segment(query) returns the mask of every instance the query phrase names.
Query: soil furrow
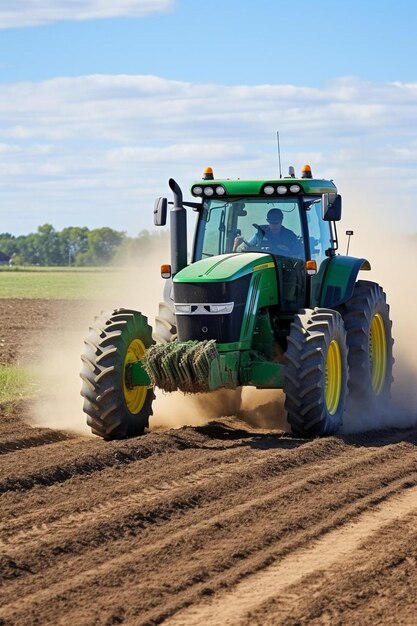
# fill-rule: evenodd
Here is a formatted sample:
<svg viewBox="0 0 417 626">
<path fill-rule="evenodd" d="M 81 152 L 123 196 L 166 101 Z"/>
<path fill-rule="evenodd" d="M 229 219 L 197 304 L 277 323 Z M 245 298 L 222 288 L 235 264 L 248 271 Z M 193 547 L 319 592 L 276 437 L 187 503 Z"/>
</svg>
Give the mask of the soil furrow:
<svg viewBox="0 0 417 626">
<path fill-rule="evenodd" d="M 85 510 L 79 511 L 48 522 L 37 517 L 36 523 L 30 528 L 28 516 L 19 525 L 19 531 L 15 522 L 8 527 L 4 523 L 2 529 L 2 545 L 10 550 L 12 546 L 34 541 L 53 543 L 55 533 L 60 534 L 70 528 L 72 537 L 81 525 L 100 526 L 104 523 L 108 524 L 110 519 L 120 517 L 120 508 L 124 511 L 123 518 L 127 517 L 129 510 L 139 519 L 140 509 L 160 498 L 169 499 L 172 493 L 175 498 L 183 491 L 190 491 L 194 499 L 199 491 L 203 490 L 204 484 L 208 485 L 207 496 L 202 502 L 209 502 L 213 495 L 210 482 L 218 482 L 219 486 L 214 495 L 220 497 L 222 492 L 235 491 L 264 476 L 270 478 L 283 474 L 280 459 L 258 458 L 250 461 L 250 475 L 248 471 L 248 460 L 243 458 L 216 468 L 206 468 L 180 475 L 173 480 L 140 488 L 143 479 L 134 479 L 129 481 L 129 492 L 125 495 L 112 494 L 112 499 L 104 502 L 102 498 L 100 503 Z M 397 447 L 385 447 L 383 456 L 379 451 L 356 449 L 343 464 L 339 453 L 337 468 L 325 467 L 330 464 L 327 458 L 323 469 L 319 462 L 311 468 L 314 476 L 308 475 L 304 482 L 309 483 L 317 483 L 342 476 L 344 471 L 352 472 L 355 468 L 359 470 L 373 462 L 384 462 L 393 455 L 404 455 L 414 449 L 400 451 Z M 278 492 L 288 483 L 288 478 L 285 474 L 273 488 Z M 291 473 L 291 483 L 294 488 L 298 467 L 293 463 L 294 468 Z M 148 511 L 145 519 L 150 517 Z M 138 475 L 142 472 L 138 469 Z M 303 469 L 301 464 L 301 474 Z"/>
<path fill-rule="evenodd" d="M 95 499 L 101 507 L 108 499 L 111 503 L 119 493 L 121 497 L 130 493 L 134 487 L 153 489 L 153 483 L 170 478 L 180 479 L 195 470 L 199 471 L 204 467 L 214 467 L 220 462 L 224 462 L 232 471 L 239 458 L 250 467 L 250 459 L 262 458 L 260 454 L 251 444 L 231 449 L 211 451 L 203 450 L 196 455 L 191 447 L 178 444 L 178 436 L 166 435 L 169 444 L 164 445 L 163 439 L 153 439 L 153 444 L 158 441 L 158 446 L 146 446 L 143 440 L 131 454 L 121 456 L 117 454 L 117 450 L 112 454 L 108 452 L 107 465 L 103 467 L 102 457 L 98 457 L 98 476 L 92 471 L 87 474 L 73 475 L 70 480 L 44 485 L 38 485 L 29 491 L 23 501 L 20 493 L 9 492 L 3 495 L 2 523 L 0 529 L 6 529 L 8 524 L 7 518 L 11 517 L 11 530 L 18 530 L 19 518 L 23 514 L 23 525 L 27 528 L 31 518 L 27 516 L 28 505 L 32 504 L 35 515 L 44 511 L 46 521 L 52 516 L 54 507 L 58 507 L 62 501 L 72 511 L 71 498 L 77 498 L 77 506 L 93 507 Z M 345 448 L 345 444 L 336 440 L 326 440 L 313 443 L 306 442 L 297 449 L 297 454 L 288 454 L 276 447 L 272 459 L 272 464 L 276 472 L 286 472 L 294 467 L 312 462 L 328 455 L 337 456 Z M 94 497 L 91 486 L 99 477 L 100 481 L 98 497 Z M 47 470 L 47 477 L 58 468 L 54 467 Z M 275 445 L 279 446 L 279 438 L 275 438 Z M 49 507 L 44 507 L 46 500 Z"/>
<path fill-rule="evenodd" d="M 301 583 L 295 583 L 250 612 L 250 620 L 246 622 L 252 626 L 297 626 L 304 624 L 319 626 L 323 624 L 400 625 L 409 626 L 414 625 L 417 600 L 417 591 L 415 583 L 417 564 L 417 512 L 412 512 L 382 527 L 373 534 L 363 536 L 359 548 L 332 566 L 324 570 L 319 568 L 302 579 Z M 395 613 L 391 608 L 395 605 Z"/>
<path fill-rule="evenodd" d="M 335 563 L 346 558 L 351 553 L 365 540 L 383 526 L 395 520 L 399 521 L 404 516 L 417 511 L 417 487 L 406 490 L 401 496 L 396 495 L 374 509 L 364 513 L 357 519 L 334 531 L 328 533 L 307 548 L 294 553 L 237 585 L 235 589 L 220 595 L 212 602 L 180 612 L 165 623 L 174 626 L 191 626 L 203 624 L 215 624 L 220 614 L 223 626 L 230 626 L 251 623 L 251 613 L 267 600 L 277 596 L 289 586 L 299 581 L 305 576 L 317 571 L 328 568 Z"/>
<path fill-rule="evenodd" d="M 86 474 L 73 472 L 73 467 L 62 476 L 62 467 L 57 468 L 54 464 L 46 470 L 46 477 L 39 476 L 39 484 L 28 490 L 23 500 L 19 492 L 7 492 L 2 495 L 2 520 L 0 524 L 0 532 L 18 532 L 20 527 L 27 528 L 32 524 L 47 523 L 68 512 L 74 513 L 73 498 L 77 501 L 77 510 L 85 508 L 103 507 L 109 500 L 112 504 L 116 497 L 129 494 L 134 487 L 153 489 L 152 483 L 164 480 L 166 476 L 178 478 L 207 466 L 214 466 L 223 461 L 232 468 L 239 458 L 249 454 L 254 460 L 261 451 L 264 455 L 269 452 L 272 466 L 284 474 L 296 466 L 323 461 L 331 462 L 337 456 L 347 454 L 350 458 L 357 455 L 360 443 L 335 438 L 310 442 L 305 441 L 289 452 L 285 448 L 286 440 L 276 436 L 264 435 L 250 438 L 247 445 L 225 450 L 201 451 L 196 455 L 191 447 L 178 443 L 178 434 L 164 433 L 163 437 L 154 434 L 151 444 L 147 445 L 147 438 L 142 438 L 132 453 L 117 455 L 117 449 L 105 452 L 107 465 L 101 458 L 103 451 L 100 441 L 97 453 L 98 461 L 91 464 L 91 456 L 86 464 L 90 471 Z M 382 433 L 379 445 L 412 440 L 413 435 L 399 431 Z M 49 485 L 48 478 L 58 471 L 60 480 Z M 98 495 L 92 486 L 99 476 L 100 482 Z M 189 429 L 183 429 L 182 437 L 187 438 Z M 181 461 L 175 456 L 181 452 Z M 93 471 L 98 465 L 98 475 Z M 2 465 L 2 473 L 7 473 Z"/>
<path fill-rule="evenodd" d="M 2 460 L 1 473 L 4 478 L 0 482 L 0 494 L 10 491 L 17 491 L 30 490 L 37 485 L 48 486 L 66 481 L 78 475 L 84 476 L 96 472 L 100 472 L 106 468 L 126 465 L 154 454 L 165 454 L 169 451 L 175 451 L 185 447 L 180 438 L 167 436 L 160 434 L 157 441 L 131 442 L 111 442 L 107 445 L 101 441 L 97 442 L 91 438 L 83 439 L 79 438 L 54 444 L 50 444 L 47 455 L 41 450 L 35 448 L 16 452 L 13 456 L 7 455 Z M 155 434 L 148 437 L 154 438 Z"/>
<path fill-rule="evenodd" d="M 316 580 L 314 601 L 300 604 L 301 616 L 305 613 L 307 617 L 306 622 L 318 626 L 324 619 L 335 624 L 342 623 L 358 623 L 369 626 L 378 624 L 412 626 L 416 621 L 417 591 L 415 582 L 417 565 L 417 515 L 414 513 L 390 525 L 389 529 L 383 528 L 369 545 L 365 545 L 344 567 L 340 564 L 330 572 L 325 591 L 321 590 Z M 287 626 L 295 626 L 298 622 L 290 615 Z M 382 556 L 380 549 L 381 545 L 385 546 L 385 551 Z M 336 597 L 340 598 L 339 604 L 333 601 Z M 269 624 L 277 623 L 273 617 Z M 305 598 L 309 598 L 307 588 Z"/>
<path fill-rule="evenodd" d="M 229 555 L 229 559 L 237 566 L 231 578 L 229 570 L 231 564 L 224 555 L 217 554 L 219 561 L 213 568 L 208 562 L 206 568 L 186 567 L 180 579 L 174 581 L 170 578 L 171 570 L 160 572 L 157 579 L 149 578 L 138 582 L 136 570 L 142 566 L 149 574 L 149 566 L 141 562 L 144 553 L 148 552 L 153 563 L 158 563 L 160 558 L 164 558 L 164 549 L 169 549 L 179 539 L 184 543 L 192 542 L 194 549 L 193 533 L 198 539 L 202 531 L 208 528 L 208 523 L 203 521 L 199 527 L 192 525 L 189 536 L 176 537 L 172 536 L 165 537 L 164 546 L 140 545 L 134 550 L 129 552 L 119 550 L 116 559 L 106 560 L 79 574 L 79 561 L 76 567 L 70 569 L 62 579 L 56 570 L 57 579 L 61 582 L 50 581 L 41 574 L 39 589 L 26 598 L 24 593 L 20 601 L 3 609 L 0 616 L 7 617 L 17 611 L 16 620 L 9 623 L 19 623 L 18 614 L 33 610 L 36 615 L 44 606 L 53 607 L 54 602 L 59 602 L 71 592 L 75 603 L 75 613 L 81 608 L 81 614 L 70 623 L 90 624 L 91 615 L 85 622 L 82 616 L 86 608 L 81 606 L 83 597 L 89 604 L 97 592 L 102 592 L 99 581 L 105 581 L 111 588 L 121 576 L 135 579 L 132 584 L 138 599 L 133 604 L 143 617 L 140 621 L 134 621 L 135 624 L 158 624 L 171 613 L 185 605 L 198 602 L 201 598 L 233 585 L 243 576 L 262 569 L 276 558 L 284 556 L 303 545 L 312 541 L 319 535 L 342 523 L 346 514 L 348 519 L 374 505 L 373 496 L 369 496 L 345 511 L 338 510 L 327 523 L 319 518 L 317 526 L 313 526 L 304 531 L 299 527 L 296 531 L 296 537 L 283 539 L 281 549 L 274 557 L 265 553 L 259 554 L 250 562 L 242 561 L 242 554 Z M 391 490 L 384 488 L 378 495 L 378 502 L 405 486 L 404 481 L 391 486 Z M 126 590 L 118 589 L 118 599 L 129 604 L 128 600 L 133 588 L 129 586 Z M 211 543 L 211 549 L 205 552 L 208 561 L 215 544 Z M 161 596 L 167 596 L 162 604 L 165 608 L 161 615 Z M 112 602 L 109 601 L 107 608 L 111 613 Z M 220 551 L 226 550 L 223 543 Z M 44 623 L 49 623 L 45 614 Z"/>
<path fill-rule="evenodd" d="M 46 431 L 42 433 L 38 433 L 37 431 L 32 431 L 31 434 L 26 437 L 2 440 L 0 443 L 0 455 L 8 454 L 22 450 L 26 450 L 29 448 L 33 448 L 71 439 L 75 437 L 60 431 Z"/>
<path fill-rule="evenodd" d="M 228 570 L 238 564 L 236 576 L 238 576 L 243 563 L 245 567 L 245 560 L 258 552 L 263 552 L 260 557 L 261 561 L 268 555 L 268 549 L 276 552 L 276 543 L 281 541 L 282 537 L 288 542 L 288 537 L 299 534 L 301 537 L 306 533 L 305 528 L 309 529 L 314 528 L 314 524 L 318 525 L 313 532 L 313 536 L 320 533 L 319 527 L 327 528 L 323 523 L 323 519 L 322 508 L 320 507 L 318 511 L 309 511 L 307 514 L 304 510 L 304 506 L 295 507 L 293 514 L 293 522 L 289 524 L 285 525 L 279 523 L 279 515 L 282 515 L 283 507 L 289 494 L 282 494 L 282 503 L 280 498 L 274 498 L 274 496 L 269 496 L 269 500 L 265 497 L 261 507 L 259 502 L 255 504 L 261 509 L 256 511 L 251 510 L 254 508 L 253 503 L 249 503 L 244 512 L 234 514 L 237 508 L 234 502 L 230 515 L 232 521 L 235 516 L 234 524 L 225 524 L 221 519 L 217 521 L 217 527 L 214 523 L 214 528 L 215 532 L 213 538 L 214 542 L 217 538 L 220 542 L 221 548 L 216 550 L 212 547 L 207 559 L 207 564 L 214 559 L 210 569 L 215 573 L 222 569 L 229 575 Z M 252 533 L 250 531 L 243 534 L 243 529 L 242 525 L 245 520 L 247 524 L 253 523 L 253 520 L 259 518 L 261 513 L 269 514 L 272 519 L 276 514 L 277 520 L 275 532 L 270 532 L 266 536 L 260 537 L 258 543 L 252 538 L 253 545 L 252 549 L 242 550 L 242 546 L 249 541 Z M 365 489 L 362 484 L 362 493 L 356 485 L 353 489 L 346 488 L 346 492 L 344 498 L 348 506 L 343 513 L 345 516 L 354 515 L 358 508 L 365 507 L 369 504 L 364 496 Z M 206 578 L 199 571 L 195 571 L 195 566 L 189 573 L 184 565 L 184 579 L 180 586 L 176 589 L 176 595 L 182 590 L 187 592 L 189 587 L 197 586 L 197 590 L 193 590 L 196 594 L 200 593 L 198 587 L 201 586 L 201 577 Z M 132 564 L 126 557 L 123 559 L 124 567 L 136 568 L 136 559 L 141 565 L 147 569 L 152 566 L 152 562 L 158 558 L 151 550 L 150 559 L 147 566 L 143 561 L 143 555 L 139 548 L 136 558 Z M 230 563 L 226 562 L 225 566 L 225 552 L 227 544 L 227 539 L 235 530 L 236 527 L 241 528 L 243 537 L 239 537 L 238 541 L 228 546 L 229 558 Z M 322 484 L 321 490 L 326 492 L 329 504 L 333 504 L 337 515 L 343 508 L 342 502 L 336 502 L 329 491 L 327 482 Z M 310 504 L 313 510 L 317 486 L 313 484 L 310 488 Z M 186 553 L 190 551 L 190 547 L 186 540 L 187 531 L 183 542 L 185 545 L 185 553 L 182 557 L 186 560 Z M 366 474 L 358 478 L 358 483 L 369 482 L 370 478 Z M 110 569 L 109 574 L 113 575 L 115 571 L 115 563 L 110 561 Z M 385 497 L 384 494 L 389 493 L 389 488 L 384 488 L 379 497 L 381 498 Z M 194 543 L 191 547 L 191 551 L 195 553 L 198 546 Z M 125 551 L 119 546 L 117 552 L 125 554 Z M 211 539 L 210 535 L 206 530 L 205 535 L 208 541 Z M 386 471 L 385 482 L 388 482 L 389 471 Z M 218 584 L 223 586 L 226 582 L 221 579 Z M 317 492 L 317 498 L 321 501 L 321 494 Z M 396 485 L 392 485 L 391 490 L 396 489 Z M 367 487 L 372 491 L 373 484 Z M 162 559 L 167 557 L 162 552 Z M 304 515 L 304 519 L 300 520 L 300 516 Z M 286 515 L 291 519 L 286 509 Z M 186 603 L 186 597 L 181 601 Z M 307 533 L 310 534 L 312 530 L 308 530 Z M 20 567 L 28 567 L 26 566 L 21 564 Z M 274 507 L 274 501 L 276 501 L 276 507 Z M 218 524 L 220 524 L 220 528 L 217 528 Z M 202 550 L 201 545 L 198 550 Z M 303 493 L 304 497 L 308 494 Z M 168 563 L 167 570 L 169 572 Z M 266 528 L 263 532 L 264 535 Z M 351 512 L 349 508 L 352 508 Z"/>
</svg>

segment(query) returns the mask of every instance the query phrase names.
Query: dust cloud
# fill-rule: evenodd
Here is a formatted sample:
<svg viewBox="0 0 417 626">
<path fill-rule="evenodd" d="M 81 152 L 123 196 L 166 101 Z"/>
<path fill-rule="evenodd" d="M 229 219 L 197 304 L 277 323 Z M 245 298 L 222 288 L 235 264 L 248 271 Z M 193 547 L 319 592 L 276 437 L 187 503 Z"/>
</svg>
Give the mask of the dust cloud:
<svg viewBox="0 0 417 626">
<path fill-rule="evenodd" d="M 392 400 L 385 410 L 372 414 L 361 411 L 359 407 L 349 416 L 344 428 L 345 432 L 355 432 L 385 427 L 404 427 L 417 425 L 417 358 L 414 342 L 417 335 L 417 296 L 415 270 L 417 266 L 417 233 L 401 233 L 396 230 L 394 221 L 396 217 L 392 207 L 384 206 L 383 200 L 377 204 L 369 194 L 358 199 L 349 198 L 343 220 L 344 230 L 339 227 L 340 233 L 339 238 L 341 255 L 346 253 L 347 237 L 343 234 L 347 228 L 355 231 L 350 243 L 349 254 L 356 257 L 365 257 L 370 261 L 372 270 L 360 272 L 359 279 L 375 281 L 381 285 L 387 296 L 390 312 L 394 342 L 393 352 L 395 360 L 393 374 Z M 407 228 L 401 221 L 399 211 L 397 226 Z"/>
<path fill-rule="evenodd" d="M 36 373 L 35 379 L 39 389 L 39 394 L 32 403 L 29 421 L 31 425 L 63 430 L 83 435 L 91 435 L 91 431 L 86 423 L 85 416 L 82 411 L 82 400 L 80 395 L 81 381 L 78 375 L 81 369 L 80 358 L 83 348 L 82 337 L 88 333 L 88 325 L 93 319 L 86 314 L 86 325 L 81 329 L 81 315 L 80 324 L 74 323 L 73 328 L 64 332 L 55 338 L 50 334 L 44 337 L 42 352 L 33 368 Z"/>
<path fill-rule="evenodd" d="M 103 311 L 111 311 L 116 308 L 130 308 L 143 312 L 151 324 L 157 312 L 158 302 L 162 299 L 163 281 L 160 276 L 160 265 L 168 259 L 166 250 L 162 247 L 146 254 L 146 258 L 130 259 L 129 265 L 118 270 L 110 269 L 105 275 L 105 289 L 103 295 L 92 300 L 87 299 L 76 304 L 68 301 L 71 312 L 71 328 L 64 328 L 64 320 L 56 320 L 54 326 L 61 330 L 47 332 L 43 339 L 44 348 L 36 364 L 38 383 L 41 395 L 32 407 L 31 421 L 33 425 L 62 429 L 85 435 L 91 435 L 90 429 L 86 424 L 86 417 L 82 410 L 82 399 L 80 395 L 81 381 L 79 374 L 81 367 L 81 356 L 84 347 L 83 342 L 95 317 Z M 97 293 L 97 285 L 91 284 L 92 293 Z M 104 278 L 99 274 L 97 278 L 102 283 Z"/>
<path fill-rule="evenodd" d="M 107 273 L 105 295 L 101 298 L 77 303 L 76 308 L 69 300 L 68 305 L 71 309 L 71 327 L 64 328 L 64 320 L 55 320 L 50 331 L 43 336 L 43 348 L 33 368 L 39 390 L 39 397 L 32 403 L 30 421 L 32 425 L 64 430 L 82 435 L 91 436 L 91 431 L 86 422 L 86 417 L 82 410 L 82 399 L 80 395 L 81 381 L 79 376 L 84 339 L 95 316 L 101 312 L 123 307 L 140 311 L 148 317 L 149 323 L 153 326 L 159 303 L 163 298 L 164 282 L 160 275 L 160 265 L 169 258 L 167 250 L 163 246 L 142 257 L 130 260 L 129 265 L 117 271 L 111 270 Z M 186 425 L 198 426 L 223 416 L 236 414 L 240 403 L 240 391 L 222 390 L 211 394 L 185 395 L 179 392 L 166 394 L 156 389 L 156 398 L 153 404 L 153 415 L 150 419 L 150 429 L 177 428 Z M 96 291 L 96 286 L 92 284 L 92 291 Z"/>
<path fill-rule="evenodd" d="M 208 422 L 222 417 L 236 415 L 239 410 L 240 405 L 241 393 L 240 389 L 236 390 L 222 389 L 214 392 L 192 395 L 184 394 L 180 392 L 168 393 L 168 394 L 156 389 L 156 398 L 153 405 L 154 414 L 150 420 L 150 430 L 157 430 L 165 428 L 178 428 L 185 425 L 196 426 L 200 426 L 208 423 Z"/>
<path fill-rule="evenodd" d="M 289 427 L 284 406 L 285 396 L 282 390 L 268 390 L 258 389 L 251 387 L 243 387 L 242 392 L 241 403 L 238 415 L 254 428 L 284 431 L 289 431 Z"/>
</svg>

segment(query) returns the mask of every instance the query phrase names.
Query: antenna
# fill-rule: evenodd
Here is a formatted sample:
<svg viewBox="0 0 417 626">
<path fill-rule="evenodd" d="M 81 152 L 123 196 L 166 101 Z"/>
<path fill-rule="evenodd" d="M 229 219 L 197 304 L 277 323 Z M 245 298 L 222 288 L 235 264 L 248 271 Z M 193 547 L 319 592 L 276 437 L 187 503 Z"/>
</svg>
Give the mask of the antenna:
<svg viewBox="0 0 417 626">
<path fill-rule="evenodd" d="M 280 147 L 279 131 L 277 131 L 277 143 L 278 153 L 279 171 L 279 177 L 282 178 L 281 160 Z"/>
<path fill-rule="evenodd" d="M 353 230 L 347 230 L 346 233 L 347 237 L 348 235 L 348 239 L 346 255 L 347 257 L 349 253 L 350 241 L 351 236 L 354 234 Z"/>
</svg>

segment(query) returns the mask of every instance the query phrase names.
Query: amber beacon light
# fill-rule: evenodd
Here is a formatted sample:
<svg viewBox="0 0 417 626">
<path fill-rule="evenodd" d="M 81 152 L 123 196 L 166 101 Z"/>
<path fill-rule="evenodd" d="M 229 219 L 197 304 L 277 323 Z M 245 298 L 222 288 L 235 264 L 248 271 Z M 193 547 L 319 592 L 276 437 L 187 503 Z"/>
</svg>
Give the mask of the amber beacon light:
<svg viewBox="0 0 417 626">
<path fill-rule="evenodd" d="M 169 279 L 170 278 L 172 273 L 171 266 L 170 264 L 164 264 L 162 265 L 161 266 L 161 277 L 165 279 Z"/>
<path fill-rule="evenodd" d="M 213 169 L 210 167 L 206 167 L 203 172 L 202 179 L 205 180 L 213 180 L 214 178 Z"/>
<path fill-rule="evenodd" d="M 306 164 L 302 167 L 301 172 L 301 177 L 304 178 L 312 178 L 312 170 L 310 165 Z"/>
<path fill-rule="evenodd" d="M 316 260 L 307 260 L 305 266 L 306 266 L 306 270 L 308 275 L 312 275 L 316 274 L 317 270 L 317 265 Z"/>
</svg>

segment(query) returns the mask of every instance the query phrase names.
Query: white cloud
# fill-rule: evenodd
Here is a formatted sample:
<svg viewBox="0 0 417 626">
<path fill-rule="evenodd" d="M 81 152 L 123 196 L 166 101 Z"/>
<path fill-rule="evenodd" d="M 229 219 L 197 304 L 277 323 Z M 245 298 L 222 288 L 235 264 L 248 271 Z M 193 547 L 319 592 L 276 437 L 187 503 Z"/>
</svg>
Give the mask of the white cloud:
<svg viewBox="0 0 417 626">
<path fill-rule="evenodd" d="M 141 147 L 127 146 L 110 150 L 106 155 L 109 161 L 122 162 L 126 163 L 137 162 L 145 163 L 154 162 L 168 162 L 172 160 L 180 161 L 186 163 L 201 158 L 202 150 L 201 144 L 186 143 L 188 144 L 176 144 L 159 148 L 153 147 Z M 204 144 L 204 149 L 205 153 L 215 155 L 217 160 L 223 160 L 233 158 L 244 158 L 244 150 L 241 144 L 232 144 L 228 145 L 220 143 Z"/>
<path fill-rule="evenodd" d="M 322 88 L 299 87 L 288 85 L 229 86 L 171 81 L 153 76 L 112 76 L 94 75 L 74 78 L 58 78 L 43 82 L 0 85 L 0 211 L 3 230 L 13 231 L 18 216 L 20 230 L 25 233 L 48 220 L 58 227 L 82 222 L 89 226 L 106 224 L 132 232 L 151 225 L 153 196 L 167 193 L 167 179 L 173 175 L 185 187 L 198 176 L 206 165 L 213 165 L 217 177 L 272 177 L 277 175 L 276 130 L 280 130 L 283 165 L 294 164 L 297 169 L 305 162 L 311 162 L 315 176 L 334 178 L 347 199 L 355 191 L 379 189 L 382 201 L 391 205 L 398 203 L 402 210 L 401 221 L 393 211 L 393 218 L 417 231 L 417 219 L 414 205 L 417 188 L 415 173 L 417 166 L 417 83 L 367 83 L 351 77 L 337 80 Z"/>
<path fill-rule="evenodd" d="M 0 7 L 0 29 L 32 26 L 60 21 L 73 20 L 84 20 L 123 17 L 142 17 L 152 14 L 165 12 L 174 6 L 174 0 L 3 0 Z"/>
</svg>

